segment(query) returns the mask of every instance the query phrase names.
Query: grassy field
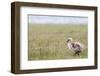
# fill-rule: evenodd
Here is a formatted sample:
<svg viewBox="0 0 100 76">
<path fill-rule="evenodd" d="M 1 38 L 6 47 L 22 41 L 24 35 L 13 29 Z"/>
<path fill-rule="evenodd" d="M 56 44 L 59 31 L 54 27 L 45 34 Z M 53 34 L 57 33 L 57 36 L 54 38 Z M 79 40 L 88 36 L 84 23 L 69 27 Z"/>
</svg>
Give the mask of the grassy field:
<svg viewBox="0 0 100 76">
<path fill-rule="evenodd" d="M 51 24 L 46 25 L 34 24 L 36 25 L 29 24 L 28 31 L 29 29 L 28 36 L 29 34 L 28 39 L 28 60 L 47 60 L 62 59 L 72 59 L 83 58 L 87 58 L 88 56 L 87 57 L 88 52 L 88 48 L 84 49 L 84 51 L 79 55 L 81 56 L 73 56 L 74 52 L 69 50 L 67 46 L 66 41 L 68 37 L 72 37 L 75 41 L 78 41 L 84 44 L 86 48 L 88 44 L 87 41 L 87 25 L 49 25 Z"/>
</svg>

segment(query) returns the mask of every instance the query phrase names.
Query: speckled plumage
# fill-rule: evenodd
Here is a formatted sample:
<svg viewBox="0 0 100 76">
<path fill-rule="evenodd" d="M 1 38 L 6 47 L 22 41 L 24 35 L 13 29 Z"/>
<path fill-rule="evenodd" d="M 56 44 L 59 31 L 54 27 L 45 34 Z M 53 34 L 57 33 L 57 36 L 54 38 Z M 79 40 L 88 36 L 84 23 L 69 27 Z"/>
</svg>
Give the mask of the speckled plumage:
<svg viewBox="0 0 100 76">
<path fill-rule="evenodd" d="M 75 52 L 74 55 L 79 55 L 80 53 L 81 51 L 82 53 L 83 45 L 79 42 L 73 42 L 73 39 L 72 38 L 68 38 L 67 41 L 67 45 L 69 49 Z"/>
</svg>

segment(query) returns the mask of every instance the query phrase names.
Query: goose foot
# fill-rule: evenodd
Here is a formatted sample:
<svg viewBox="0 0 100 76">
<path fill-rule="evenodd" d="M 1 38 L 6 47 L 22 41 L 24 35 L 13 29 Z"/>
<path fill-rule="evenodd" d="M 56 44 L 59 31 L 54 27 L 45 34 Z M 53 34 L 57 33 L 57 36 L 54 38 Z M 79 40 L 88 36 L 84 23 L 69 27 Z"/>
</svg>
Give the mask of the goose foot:
<svg viewBox="0 0 100 76">
<path fill-rule="evenodd" d="M 80 52 L 82 51 L 78 51 L 74 53 L 74 57 L 75 56 L 77 55 L 80 56 Z"/>
</svg>

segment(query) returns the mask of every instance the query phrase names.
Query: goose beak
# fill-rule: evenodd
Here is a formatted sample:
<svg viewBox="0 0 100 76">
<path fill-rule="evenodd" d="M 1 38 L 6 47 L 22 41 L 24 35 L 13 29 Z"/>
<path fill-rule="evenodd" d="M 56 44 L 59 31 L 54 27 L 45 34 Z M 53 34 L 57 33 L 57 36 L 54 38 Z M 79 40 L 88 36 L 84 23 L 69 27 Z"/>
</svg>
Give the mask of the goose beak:
<svg viewBox="0 0 100 76">
<path fill-rule="evenodd" d="M 66 42 L 68 43 L 70 41 L 69 38 Z"/>
</svg>

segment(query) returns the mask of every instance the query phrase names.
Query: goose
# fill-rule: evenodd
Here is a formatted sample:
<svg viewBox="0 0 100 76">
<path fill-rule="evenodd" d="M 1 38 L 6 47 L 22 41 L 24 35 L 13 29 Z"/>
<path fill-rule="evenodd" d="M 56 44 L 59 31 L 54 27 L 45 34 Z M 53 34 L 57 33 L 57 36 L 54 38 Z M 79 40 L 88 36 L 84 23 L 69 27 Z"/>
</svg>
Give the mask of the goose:
<svg viewBox="0 0 100 76">
<path fill-rule="evenodd" d="M 78 57 L 83 50 L 83 44 L 82 44 L 79 42 L 73 42 L 73 39 L 72 38 L 68 38 L 66 42 L 67 42 L 67 45 L 70 50 L 74 51 L 74 55 L 78 55 Z"/>
</svg>

